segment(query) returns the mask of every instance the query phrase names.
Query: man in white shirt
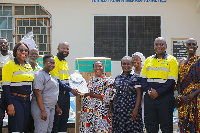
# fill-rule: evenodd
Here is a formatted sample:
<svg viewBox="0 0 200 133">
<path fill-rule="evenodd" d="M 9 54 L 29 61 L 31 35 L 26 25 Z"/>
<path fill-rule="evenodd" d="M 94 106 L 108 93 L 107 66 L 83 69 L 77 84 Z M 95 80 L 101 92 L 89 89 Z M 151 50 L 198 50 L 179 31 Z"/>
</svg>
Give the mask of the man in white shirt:
<svg viewBox="0 0 200 133">
<path fill-rule="evenodd" d="M 2 124 L 3 117 L 2 119 L 2 114 L 5 114 L 6 106 L 6 105 L 3 98 L 2 93 L 3 89 L 2 91 L 2 86 L 1 82 L 2 78 L 2 67 L 8 62 L 13 59 L 14 59 L 12 51 L 9 50 L 9 44 L 7 39 L 2 37 L 1 39 L 0 37 L 0 133 L 2 132 L 2 126 L 3 122 Z"/>
<path fill-rule="evenodd" d="M 12 51 L 9 50 L 9 44 L 6 38 L 0 38 L 0 75 L 1 75 L 2 68 L 4 65 L 5 64 L 11 60 L 14 59 L 13 56 Z M 2 76 L 0 76 L 0 78 L 1 80 Z"/>
</svg>

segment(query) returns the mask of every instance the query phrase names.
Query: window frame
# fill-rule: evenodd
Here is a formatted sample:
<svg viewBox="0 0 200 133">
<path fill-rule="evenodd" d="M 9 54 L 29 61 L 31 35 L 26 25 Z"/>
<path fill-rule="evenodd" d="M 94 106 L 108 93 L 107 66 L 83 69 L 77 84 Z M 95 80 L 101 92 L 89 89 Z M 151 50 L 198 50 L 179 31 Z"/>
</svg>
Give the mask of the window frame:
<svg viewBox="0 0 200 133">
<path fill-rule="evenodd" d="M 160 17 L 160 36 L 162 36 L 162 16 L 157 14 L 158 15 L 148 15 L 150 14 L 146 15 L 145 14 L 141 15 L 115 15 L 117 14 L 113 15 L 100 15 L 96 14 L 98 15 L 93 15 L 93 27 L 92 26 L 93 30 L 93 34 L 94 36 L 95 30 L 94 32 L 95 28 L 94 26 L 95 24 L 95 20 L 94 18 L 97 16 L 125 16 L 126 18 L 126 55 L 123 56 L 128 56 L 129 54 L 129 56 L 131 56 L 130 53 L 128 54 L 128 45 L 129 45 L 128 42 L 129 44 L 128 29 L 129 27 L 128 26 L 129 20 L 128 22 L 128 17 L 133 16 L 150 17 L 148 16 L 159 17 Z M 94 45 L 95 41 L 95 37 L 93 36 L 92 41 L 93 55 L 95 55 L 95 47 Z M 116 59 L 118 60 L 112 60 L 115 61 L 120 61 L 120 59 Z M 113 57 L 108 57 L 111 58 Z"/>
<path fill-rule="evenodd" d="M 46 34 L 48 38 L 47 39 L 46 47 L 46 51 L 42 51 L 40 52 L 47 53 L 51 53 L 51 49 L 52 45 L 51 41 L 52 35 L 52 28 L 51 30 L 52 24 L 52 15 L 42 6 L 38 4 L 5 4 L 1 3 L 0 6 L 1 8 L 2 6 L 2 14 L 3 12 L 3 7 L 8 6 L 10 6 L 12 10 L 12 15 L 10 16 L 3 16 L 3 13 L 1 17 L 12 17 L 12 29 L 1 29 L 0 30 L 1 33 L 1 30 L 12 30 L 12 42 L 8 42 L 13 44 L 10 47 L 11 51 L 12 50 L 17 42 L 17 34 L 18 36 L 17 29 L 17 20 L 21 19 L 22 20 L 36 20 L 36 21 L 37 22 L 37 18 L 38 19 L 49 20 L 48 22 L 47 20 L 47 26 L 39 26 L 42 27 L 47 27 L 47 30 L 45 36 Z M 30 6 L 33 7 L 35 7 L 35 11 L 34 15 L 25 15 L 25 8 Z M 15 8 L 18 6 L 22 6 L 24 7 L 24 11 L 22 15 L 16 15 L 15 12 Z M 37 15 L 37 10 L 40 11 L 42 11 L 46 13 L 47 14 L 43 15 L 45 13 L 39 13 L 39 15 Z M 34 26 L 28 26 L 31 27 L 32 27 L 32 30 Z M 35 40 L 37 46 L 37 40 Z M 26 33 L 26 31 L 24 35 L 28 34 Z M 45 34 L 40 34 L 43 35 Z M 38 24 L 36 23 L 36 25 Z M 25 25 L 24 27 L 26 27 Z M 41 32 L 41 29 L 40 30 Z M 6 37 L 7 39 L 7 36 Z"/>
</svg>

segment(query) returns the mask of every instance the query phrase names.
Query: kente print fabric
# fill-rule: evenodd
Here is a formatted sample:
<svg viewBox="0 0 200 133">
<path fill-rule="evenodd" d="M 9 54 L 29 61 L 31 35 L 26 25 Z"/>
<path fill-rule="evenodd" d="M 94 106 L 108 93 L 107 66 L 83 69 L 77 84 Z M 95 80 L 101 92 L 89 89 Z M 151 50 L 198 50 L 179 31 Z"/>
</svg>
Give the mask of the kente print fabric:
<svg viewBox="0 0 200 133">
<path fill-rule="evenodd" d="M 123 73 L 119 75 L 115 78 L 114 87 L 115 90 L 116 88 L 116 93 L 114 96 L 113 103 L 113 107 L 112 126 L 112 133 L 143 133 L 143 129 L 142 112 L 141 106 L 139 107 L 138 114 L 138 118 L 134 121 L 131 120 L 131 115 L 130 115 L 135 107 L 137 95 L 135 88 L 136 87 L 141 87 L 139 75 L 135 73 L 132 71 L 129 75 L 125 76 L 124 75 Z"/>
<path fill-rule="evenodd" d="M 200 62 L 199 58 L 200 56 L 194 56 L 187 61 L 179 68 L 180 84 L 181 94 L 178 100 L 179 108 L 178 107 L 179 119 L 179 123 L 180 133 L 199 133 L 200 129 L 200 95 L 199 95 L 195 97 L 187 104 L 182 103 L 180 97 L 184 95 L 186 96 L 191 93 L 197 90 L 200 86 Z"/>
<path fill-rule="evenodd" d="M 81 96 L 81 109 L 80 116 L 79 133 L 111 133 L 111 121 L 108 117 L 108 115 L 110 100 L 112 100 L 113 96 L 113 85 L 114 79 L 111 77 L 108 78 L 104 76 L 100 76 L 102 77 L 92 77 L 92 78 L 88 83 L 88 89 L 91 89 L 94 93 L 95 94 L 99 94 L 103 97 L 103 101 L 100 100 L 96 98 Z"/>
</svg>

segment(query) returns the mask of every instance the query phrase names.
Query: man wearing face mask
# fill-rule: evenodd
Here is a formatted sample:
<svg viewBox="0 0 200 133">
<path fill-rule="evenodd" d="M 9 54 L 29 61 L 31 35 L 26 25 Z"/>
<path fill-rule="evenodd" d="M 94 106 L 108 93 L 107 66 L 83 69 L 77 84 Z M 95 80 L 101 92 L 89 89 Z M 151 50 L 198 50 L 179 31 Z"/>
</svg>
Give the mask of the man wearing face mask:
<svg viewBox="0 0 200 133">
<path fill-rule="evenodd" d="M 13 59 L 14 59 L 13 56 L 12 51 L 9 50 L 9 44 L 7 39 L 5 38 L 0 38 L 0 90 L 2 93 L 2 86 L 1 82 L 2 78 L 2 67 L 8 62 Z M 4 101 L 3 96 L 4 95 L 0 94 L 1 95 L 0 100 L 0 106 L 2 110 L 2 112 L 0 114 L 0 133 L 2 132 L 2 127 L 3 121 L 2 123 L 3 117 L 2 119 L 2 114 L 5 114 L 6 106 L 5 102 Z M 2 100 L 1 98 L 2 96 Z"/>
<path fill-rule="evenodd" d="M 69 116 L 70 102 L 70 97 L 69 92 L 76 96 L 80 94 L 77 89 L 74 89 L 69 86 L 69 70 L 67 60 L 66 62 L 65 57 L 67 57 L 69 53 L 69 44 L 66 42 L 61 42 L 63 43 L 59 43 L 58 48 L 57 47 L 58 52 L 56 56 L 54 57 L 56 65 L 55 68 L 49 73 L 53 76 L 57 79 L 58 79 L 59 85 L 59 92 L 58 101 L 58 105 L 62 111 L 62 115 L 58 115 L 57 112 L 54 117 L 54 121 L 53 126 L 52 133 L 63 132 L 67 132 L 67 124 Z"/>
</svg>

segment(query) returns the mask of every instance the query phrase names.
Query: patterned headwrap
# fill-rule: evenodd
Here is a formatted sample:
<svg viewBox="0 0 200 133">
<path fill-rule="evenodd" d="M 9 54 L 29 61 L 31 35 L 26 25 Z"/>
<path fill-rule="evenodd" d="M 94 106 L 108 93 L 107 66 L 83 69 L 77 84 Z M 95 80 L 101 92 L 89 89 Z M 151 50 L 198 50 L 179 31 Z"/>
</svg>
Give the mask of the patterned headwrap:
<svg viewBox="0 0 200 133">
<path fill-rule="evenodd" d="M 144 64 L 145 58 L 143 54 L 139 52 L 135 52 L 133 55 L 132 53 L 132 57 L 136 55 L 140 57 L 141 61 L 141 65 L 143 66 Z"/>
</svg>

